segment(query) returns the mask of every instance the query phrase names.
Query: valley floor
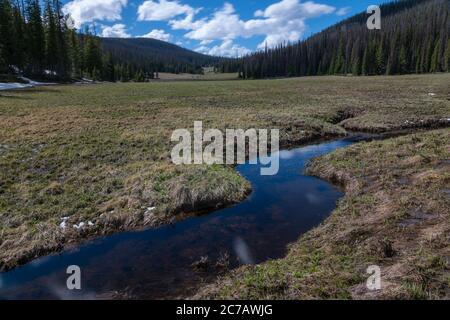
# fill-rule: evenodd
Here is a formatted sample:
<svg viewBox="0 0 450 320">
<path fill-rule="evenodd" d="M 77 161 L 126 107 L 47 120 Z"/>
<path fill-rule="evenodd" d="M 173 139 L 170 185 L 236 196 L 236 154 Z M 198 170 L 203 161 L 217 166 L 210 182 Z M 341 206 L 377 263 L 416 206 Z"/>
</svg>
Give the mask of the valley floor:
<svg viewBox="0 0 450 320">
<path fill-rule="evenodd" d="M 204 128 L 281 128 L 281 145 L 287 147 L 319 139 L 335 138 L 345 135 L 348 130 L 379 132 L 445 127 L 450 125 L 450 74 L 433 75 L 386 77 L 320 77 L 274 80 L 107 84 L 58 86 L 34 88 L 17 91 L 3 91 L 0 99 L 0 267 L 3 271 L 89 238 L 124 230 L 155 226 L 172 221 L 191 211 L 208 210 L 238 202 L 247 196 L 252 187 L 230 166 L 173 166 L 170 160 L 170 136 L 175 129 L 192 129 L 194 121 L 204 121 Z M 422 152 L 420 148 L 406 149 L 412 156 L 429 158 L 430 165 L 442 160 L 443 140 L 448 129 L 428 135 L 417 134 L 416 138 L 426 144 Z M 355 168 L 363 171 L 365 162 L 346 162 L 349 172 Z M 318 175 L 333 171 L 332 167 L 323 167 L 323 172 L 314 171 Z M 332 297 L 349 291 L 328 291 Z M 427 145 L 430 139 L 436 141 L 436 147 Z M 289 287 L 283 279 L 280 285 L 284 288 Z M 367 170 L 377 167 L 367 163 Z M 402 212 L 414 210 L 405 206 Z M 374 156 L 363 161 L 376 161 Z M 368 147 L 364 144 L 350 149 Z M 387 210 L 395 216 L 399 212 Z M 440 210 L 431 214 L 440 216 Z M 402 149 L 392 145 L 394 151 Z M 339 282 L 338 287 L 347 285 Z"/>
</svg>

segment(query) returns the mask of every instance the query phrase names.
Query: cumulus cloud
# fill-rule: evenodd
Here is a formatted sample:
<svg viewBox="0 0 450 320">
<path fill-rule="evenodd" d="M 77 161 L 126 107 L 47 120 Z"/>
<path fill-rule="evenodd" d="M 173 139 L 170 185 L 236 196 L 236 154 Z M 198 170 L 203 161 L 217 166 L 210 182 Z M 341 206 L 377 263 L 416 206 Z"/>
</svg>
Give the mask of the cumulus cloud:
<svg viewBox="0 0 450 320">
<path fill-rule="evenodd" d="M 127 33 L 125 24 L 116 24 L 112 26 L 103 26 L 102 29 L 102 37 L 121 38 L 127 38 L 131 37 L 131 35 Z"/>
<path fill-rule="evenodd" d="M 198 52 L 210 55 L 226 57 L 239 57 L 250 53 L 252 51 L 240 45 L 234 44 L 232 40 L 226 40 L 220 45 L 215 46 L 211 48 L 204 45 L 196 49 Z"/>
<path fill-rule="evenodd" d="M 201 41 L 205 40 L 228 39 L 233 39 L 243 35 L 244 31 L 244 22 L 240 20 L 239 15 L 236 14 L 233 5 L 229 3 L 225 3 L 225 5 L 214 13 L 211 19 L 207 20 L 206 19 L 198 21 L 193 27 L 193 30 L 186 34 L 188 38 Z"/>
<path fill-rule="evenodd" d="M 294 42 L 299 40 L 307 29 L 305 20 L 327 14 L 346 15 L 350 10 L 349 6 L 338 10 L 331 6 L 310 1 L 292 0 L 282 0 L 254 12 L 254 18 L 243 20 L 237 12 L 232 4 L 227 2 L 209 16 L 198 18 L 197 15 L 203 8 L 196 8 L 184 3 L 180 0 L 145 0 L 137 9 L 138 21 L 166 21 L 173 30 L 186 30 L 185 38 L 200 42 L 200 46 L 197 50 L 205 53 L 226 56 L 234 56 L 249 53 L 248 49 L 236 44 L 235 40 L 241 38 L 247 39 L 256 36 L 263 36 L 264 40 L 259 44 L 257 48 L 272 47 L 284 42 Z M 123 8 L 128 4 L 129 0 L 71 0 L 63 8 L 64 13 L 70 13 L 76 22 L 76 27 L 80 28 L 82 24 L 95 21 L 116 21 L 121 19 Z M 119 23 L 112 26 L 102 26 L 102 37 L 131 37 L 124 24 Z M 161 29 L 155 29 L 142 37 L 148 37 L 168 41 L 172 39 L 171 35 Z M 219 45 L 212 46 L 212 42 L 220 41 Z"/>
<path fill-rule="evenodd" d="M 155 29 L 150 32 L 142 36 L 144 38 L 151 38 L 167 42 L 171 40 L 172 36 L 161 29 Z"/>
<path fill-rule="evenodd" d="M 74 19 L 76 28 L 80 28 L 82 24 L 95 21 L 95 20 L 106 21 L 113 21 L 120 20 L 121 18 L 122 9 L 127 5 L 128 0 L 73 0 L 64 5 L 63 10 L 64 14 L 70 14 L 73 19 Z"/>
<path fill-rule="evenodd" d="M 340 16 L 344 16 L 348 14 L 350 12 L 351 8 L 352 7 L 343 7 L 336 11 L 336 15 Z"/>
<path fill-rule="evenodd" d="M 269 6 L 265 9 L 256 11 L 254 15 L 255 18 L 246 21 L 242 20 L 232 4 L 226 3 L 209 18 L 194 20 L 194 13 L 189 14 L 183 19 L 174 19 L 169 22 L 173 29 L 184 29 L 189 31 L 185 36 L 190 39 L 201 41 L 201 42 L 219 40 L 223 41 L 222 45 L 210 49 L 220 50 L 220 47 L 224 46 L 230 49 L 230 44 L 229 40 L 233 40 L 237 38 L 250 38 L 254 36 L 265 36 L 264 41 L 259 44 L 258 48 L 262 48 L 266 46 L 272 47 L 287 41 L 294 42 L 300 39 L 306 28 L 305 20 L 326 14 L 330 14 L 336 11 L 336 8 L 328 5 L 316 3 L 312 1 L 302 2 L 299 0 L 283 0 Z M 201 49 L 206 51 L 206 47 L 202 45 Z"/>
<path fill-rule="evenodd" d="M 204 23 L 206 19 L 205 19 L 194 21 L 194 17 L 195 13 L 190 13 L 189 15 L 188 13 L 184 19 L 175 20 L 175 19 L 169 21 L 169 23 L 174 30 L 193 30 L 199 28 Z"/>
<path fill-rule="evenodd" d="M 156 1 L 149 0 L 144 2 L 139 6 L 138 11 L 138 20 L 143 21 L 165 21 L 181 15 L 189 15 L 193 16 L 200 9 L 195 9 L 191 6 L 182 4 L 177 0 L 173 1 L 162 0 Z"/>
<path fill-rule="evenodd" d="M 211 40 L 202 40 L 200 43 L 200 45 L 205 46 L 210 44 L 215 41 Z"/>
<path fill-rule="evenodd" d="M 283 18 L 287 20 L 292 19 L 302 19 L 316 17 L 325 14 L 329 14 L 335 11 L 335 8 L 331 6 L 323 4 L 319 4 L 309 1 L 302 3 L 298 0 L 283 0 L 279 2 L 269 6 L 264 11 L 260 11 L 262 17 L 269 18 Z"/>
</svg>

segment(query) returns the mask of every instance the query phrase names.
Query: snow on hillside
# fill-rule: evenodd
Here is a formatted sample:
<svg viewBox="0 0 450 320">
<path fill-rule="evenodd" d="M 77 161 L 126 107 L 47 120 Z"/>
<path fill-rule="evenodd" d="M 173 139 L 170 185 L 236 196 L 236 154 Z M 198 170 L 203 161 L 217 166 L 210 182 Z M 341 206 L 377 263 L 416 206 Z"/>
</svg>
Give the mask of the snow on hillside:
<svg viewBox="0 0 450 320">
<path fill-rule="evenodd" d="M 51 85 L 54 83 L 46 83 L 34 81 L 30 79 L 23 77 L 21 77 L 21 79 L 29 83 L 1 83 L 0 81 L 0 91 L 5 90 L 12 90 L 19 89 L 28 88 L 36 86 L 42 86 Z"/>
<path fill-rule="evenodd" d="M 34 86 L 30 84 L 16 83 L 0 83 L 0 90 L 9 90 L 20 89 L 25 88 L 32 87 Z"/>
</svg>

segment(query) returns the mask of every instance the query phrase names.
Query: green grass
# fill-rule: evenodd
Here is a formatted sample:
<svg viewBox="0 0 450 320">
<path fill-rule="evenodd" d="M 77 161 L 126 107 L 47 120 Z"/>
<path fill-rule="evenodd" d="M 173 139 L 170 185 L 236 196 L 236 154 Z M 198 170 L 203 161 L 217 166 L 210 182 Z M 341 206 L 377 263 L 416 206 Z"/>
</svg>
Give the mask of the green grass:
<svg viewBox="0 0 450 320">
<path fill-rule="evenodd" d="M 248 194 L 250 186 L 232 167 L 198 166 L 176 167 L 170 162 L 170 137 L 174 129 L 192 128 L 195 121 L 204 121 L 204 128 L 281 128 L 281 145 L 286 146 L 296 145 L 320 138 L 338 137 L 345 134 L 345 128 L 370 131 L 388 131 L 426 125 L 445 125 L 450 114 L 449 89 L 450 74 L 391 77 L 318 77 L 295 79 L 248 81 L 200 81 L 51 86 L 17 91 L 2 92 L 0 98 L 0 254 L 0 268 L 9 268 L 51 251 L 58 250 L 66 243 L 102 234 L 165 223 L 187 211 L 197 210 L 230 204 L 241 200 Z M 68 225 L 90 221 L 96 225 L 81 232 L 69 228 L 63 233 L 59 227 L 61 217 L 69 217 Z M 147 208 L 154 206 L 155 210 L 149 213 Z"/>
</svg>

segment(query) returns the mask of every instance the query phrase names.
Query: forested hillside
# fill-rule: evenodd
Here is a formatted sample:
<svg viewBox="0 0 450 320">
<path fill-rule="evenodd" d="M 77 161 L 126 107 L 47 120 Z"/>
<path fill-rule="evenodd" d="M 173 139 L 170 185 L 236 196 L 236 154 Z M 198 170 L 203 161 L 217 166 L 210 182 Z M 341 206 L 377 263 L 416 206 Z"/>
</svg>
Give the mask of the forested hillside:
<svg viewBox="0 0 450 320">
<path fill-rule="evenodd" d="M 241 59 L 240 66 L 241 77 L 248 78 L 344 74 L 367 75 L 422 73 L 450 71 L 450 33 L 449 0 L 403 0 L 381 6 L 382 24 L 381 30 L 368 30 L 366 23 L 369 15 L 365 13 L 360 14 L 327 29 L 303 41 L 293 44 L 283 45 L 247 56 Z"/>
<path fill-rule="evenodd" d="M 101 42 L 105 53 L 110 54 L 113 60 L 122 63 L 131 64 L 138 68 L 146 71 L 157 70 L 161 72 L 180 73 L 197 73 L 201 72 L 203 66 L 214 65 L 219 62 L 219 58 L 205 55 L 180 47 L 176 45 L 155 39 L 139 38 L 101 38 Z"/>
<path fill-rule="evenodd" d="M 217 65 L 221 59 L 204 55 L 187 50 L 175 45 L 152 39 L 110 39 L 97 37 L 87 29 L 81 32 L 67 28 L 66 18 L 62 13 L 61 0 L 32 0 L 22 1 L 0 0 L 0 73 L 15 73 L 19 71 L 28 76 L 38 79 L 67 80 L 84 77 L 95 80 L 118 81 L 144 81 L 154 77 L 158 72 L 187 73 L 201 73 L 203 66 Z"/>
</svg>

